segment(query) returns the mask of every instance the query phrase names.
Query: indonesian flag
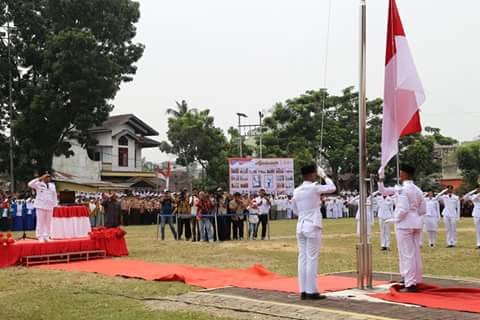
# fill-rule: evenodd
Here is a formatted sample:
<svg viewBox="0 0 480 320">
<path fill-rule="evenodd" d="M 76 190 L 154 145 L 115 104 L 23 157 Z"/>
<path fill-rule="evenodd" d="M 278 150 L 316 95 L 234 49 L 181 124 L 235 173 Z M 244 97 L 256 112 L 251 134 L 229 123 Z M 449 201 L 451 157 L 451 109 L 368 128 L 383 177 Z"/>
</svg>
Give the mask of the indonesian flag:
<svg viewBox="0 0 480 320">
<path fill-rule="evenodd" d="M 398 11 L 395 0 L 390 0 L 387 35 L 384 95 L 383 121 L 382 128 L 382 147 L 381 166 L 379 170 L 380 175 L 383 175 L 384 170 L 390 159 L 398 153 L 398 141 L 400 137 L 420 132 L 422 129 L 420 121 L 419 108 L 425 101 L 424 89 L 417 73 Z"/>
<path fill-rule="evenodd" d="M 168 160 L 166 171 L 163 171 L 163 170 L 159 168 L 157 171 L 157 177 L 164 180 L 168 180 L 171 174 L 170 162 Z"/>
</svg>

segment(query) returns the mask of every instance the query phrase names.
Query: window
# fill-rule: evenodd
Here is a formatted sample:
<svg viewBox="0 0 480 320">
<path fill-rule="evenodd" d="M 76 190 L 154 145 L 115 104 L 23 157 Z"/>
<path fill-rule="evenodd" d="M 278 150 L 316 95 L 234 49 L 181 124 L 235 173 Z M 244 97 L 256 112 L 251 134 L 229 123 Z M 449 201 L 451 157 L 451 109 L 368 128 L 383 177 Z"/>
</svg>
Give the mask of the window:
<svg viewBox="0 0 480 320">
<path fill-rule="evenodd" d="M 118 151 L 118 166 L 121 167 L 128 167 L 128 148 L 119 148 Z"/>
<path fill-rule="evenodd" d="M 121 136 L 123 137 L 120 137 L 118 141 L 118 145 L 124 146 L 128 146 L 128 138 L 125 136 Z"/>
</svg>

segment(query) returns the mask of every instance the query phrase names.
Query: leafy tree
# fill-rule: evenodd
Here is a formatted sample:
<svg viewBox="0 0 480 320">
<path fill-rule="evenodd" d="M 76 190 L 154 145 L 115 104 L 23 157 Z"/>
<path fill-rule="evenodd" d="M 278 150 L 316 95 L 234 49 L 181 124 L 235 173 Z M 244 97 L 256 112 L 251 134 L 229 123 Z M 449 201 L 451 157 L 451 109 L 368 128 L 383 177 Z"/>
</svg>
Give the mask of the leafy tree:
<svg viewBox="0 0 480 320">
<path fill-rule="evenodd" d="M 353 91 L 353 87 L 348 87 L 338 96 L 329 95 L 325 89 L 314 91 L 309 91 L 298 97 L 288 100 L 284 103 L 277 103 L 273 108 L 270 116 L 266 118 L 264 124 L 268 129 L 264 136 L 263 141 L 266 147 L 265 156 L 291 157 L 295 159 L 296 180 L 297 184 L 301 178 L 299 168 L 303 165 L 314 161 L 319 162 L 329 170 L 332 177 L 340 187 L 350 189 L 357 188 L 358 182 L 358 93 Z M 442 136 L 438 128 L 426 128 L 425 133 L 405 137 L 400 140 L 400 160 L 414 164 L 417 168 L 419 181 L 423 184 L 431 184 L 432 176 L 440 171 L 440 160 L 434 158 L 434 144 L 450 144 L 455 143 L 454 139 Z M 369 173 L 376 173 L 380 165 L 382 114 L 382 99 L 367 100 L 367 165 Z M 386 171 L 387 180 L 393 182 L 396 175 L 396 165 L 389 165 Z"/>
<path fill-rule="evenodd" d="M 165 152 L 177 155 L 176 162 L 189 168 L 191 164 L 195 162 L 200 164 L 202 168 L 206 171 L 208 176 L 217 179 L 217 167 L 224 158 L 220 155 L 223 155 L 227 147 L 226 137 L 221 129 L 214 126 L 214 118 L 210 115 L 210 111 L 208 109 L 199 111 L 187 111 L 179 116 L 171 116 L 168 120 L 168 133 L 167 131 L 168 140 L 161 143 L 160 149 Z"/>
<path fill-rule="evenodd" d="M 459 168 L 462 170 L 462 175 L 465 181 L 466 187 L 470 190 L 477 187 L 479 182 L 480 174 L 480 141 L 474 141 L 476 142 L 467 143 L 460 145 L 457 150 L 457 155 Z"/>
<path fill-rule="evenodd" d="M 170 108 L 167 109 L 167 115 L 173 116 L 174 117 L 179 118 L 189 112 L 195 113 L 199 111 L 198 110 L 194 108 L 190 109 L 188 106 L 187 102 L 184 100 L 183 100 L 179 103 L 177 100 L 176 105 L 176 109 Z"/>
<path fill-rule="evenodd" d="M 25 176 L 32 174 L 32 168 L 39 172 L 50 168 L 54 154 L 72 156 L 70 141 L 77 140 L 83 147 L 92 142 L 88 135 L 88 129 L 103 122 L 113 108 L 111 102 L 123 82 L 131 81 L 136 71 L 135 64 L 143 54 L 144 46 L 132 42 L 136 32 L 135 24 L 139 18 L 139 6 L 137 2 L 129 0 L 6 0 L 11 13 L 11 19 L 17 30 L 13 39 L 14 67 L 14 95 L 15 115 L 13 126 L 17 143 L 16 158 L 17 174 Z M 3 11 L 5 17 L 5 8 L 0 7 Z"/>
</svg>

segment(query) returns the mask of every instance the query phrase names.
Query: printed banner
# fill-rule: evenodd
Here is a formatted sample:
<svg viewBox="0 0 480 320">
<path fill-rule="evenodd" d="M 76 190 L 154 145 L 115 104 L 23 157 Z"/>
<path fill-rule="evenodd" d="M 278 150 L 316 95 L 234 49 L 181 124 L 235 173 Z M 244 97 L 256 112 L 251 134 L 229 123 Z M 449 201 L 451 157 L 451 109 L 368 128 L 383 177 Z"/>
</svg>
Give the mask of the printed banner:
<svg viewBox="0 0 480 320">
<path fill-rule="evenodd" d="M 263 189 L 270 194 L 283 194 L 292 195 L 294 190 L 294 161 L 290 158 L 274 158 L 268 159 L 246 158 L 231 158 L 229 161 L 230 185 L 230 193 L 238 192 L 244 194 L 248 193 L 251 194 L 258 193 L 259 189 Z"/>
</svg>

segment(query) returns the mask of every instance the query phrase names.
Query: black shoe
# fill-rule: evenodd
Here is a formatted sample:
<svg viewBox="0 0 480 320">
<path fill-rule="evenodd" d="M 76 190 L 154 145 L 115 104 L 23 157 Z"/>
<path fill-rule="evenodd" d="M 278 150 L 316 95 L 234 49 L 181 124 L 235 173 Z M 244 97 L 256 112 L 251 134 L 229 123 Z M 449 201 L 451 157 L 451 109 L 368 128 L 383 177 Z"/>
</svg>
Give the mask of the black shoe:
<svg viewBox="0 0 480 320">
<path fill-rule="evenodd" d="M 397 283 L 401 284 L 405 284 L 405 282 L 404 278 L 401 278 Z"/>
<path fill-rule="evenodd" d="M 412 285 L 412 286 L 407 287 L 403 290 L 405 290 L 405 292 L 414 293 L 418 292 L 418 289 L 416 285 Z"/>
<path fill-rule="evenodd" d="M 480 246 L 477 246 L 477 249 L 480 249 Z"/>
<path fill-rule="evenodd" d="M 430 248 L 431 246 L 432 248 L 436 246 L 434 244 L 430 244 Z"/>
<path fill-rule="evenodd" d="M 315 293 L 311 294 L 306 293 L 306 299 L 304 300 L 322 300 L 328 298 L 324 295 L 320 295 L 319 293 Z"/>
<path fill-rule="evenodd" d="M 381 247 L 381 251 L 387 251 L 387 247 Z"/>
<path fill-rule="evenodd" d="M 306 292 L 301 292 L 300 298 L 302 299 L 300 300 L 306 300 L 307 299 L 307 295 Z"/>
<path fill-rule="evenodd" d="M 448 245 L 447 248 L 452 248 L 456 246 L 453 245 Z"/>
</svg>

